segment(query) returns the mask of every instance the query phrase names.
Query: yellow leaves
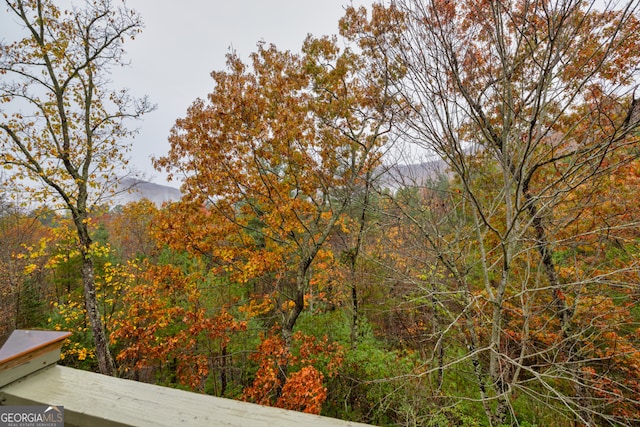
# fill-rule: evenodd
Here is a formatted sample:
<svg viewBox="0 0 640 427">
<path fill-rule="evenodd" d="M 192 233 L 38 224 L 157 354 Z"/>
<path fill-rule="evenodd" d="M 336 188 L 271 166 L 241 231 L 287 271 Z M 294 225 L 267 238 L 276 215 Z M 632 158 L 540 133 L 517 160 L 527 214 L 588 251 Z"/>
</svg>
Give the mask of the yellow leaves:
<svg viewBox="0 0 640 427">
<path fill-rule="evenodd" d="M 28 275 L 34 272 L 38 267 L 36 264 L 29 264 L 24 267 L 24 274 L 27 275 Z"/>
<path fill-rule="evenodd" d="M 45 269 L 53 270 L 58 267 L 63 258 L 61 254 L 60 254 L 49 257 L 45 265 Z"/>
<path fill-rule="evenodd" d="M 102 278 L 104 282 L 106 285 L 110 285 L 113 281 L 114 277 L 112 274 L 106 273 Z"/>
<path fill-rule="evenodd" d="M 353 220 L 346 215 L 342 215 L 336 222 L 336 227 L 338 227 L 342 233 L 346 234 L 350 234 L 352 230 L 357 229 L 357 227 L 354 223 L 354 220 Z"/>
<path fill-rule="evenodd" d="M 89 348 L 78 342 L 71 343 L 73 344 L 68 344 L 64 347 L 61 355 L 61 359 L 81 361 L 94 360 L 96 358 L 94 350 Z"/>
<path fill-rule="evenodd" d="M 571 265 L 567 265 L 569 266 L 564 266 L 559 268 L 558 272 L 559 276 L 565 279 L 570 281 L 575 279 L 576 278 L 576 274 L 577 272 L 575 266 Z"/>
<path fill-rule="evenodd" d="M 3 163 L 13 162 L 17 159 L 10 153 L 2 153 L 0 156 L 0 161 L 1 159 Z"/>
<path fill-rule="evenodd" d="M 248 302 L 250 304 L 239 307 L 239 311 L 245 313 L 250 317 L 254 317 L 266 314 L 270 312 L 274 309 L 275 302 L 273 298 L 268 296 L 263 296 L 257 299 L 253 298 Z"/>
<path fill-rule="evenodd" d="M 233 261 L 234 257 L 234 251 L 229 248 L 223 248 L 225 247 L 221 248 L 215 248 L 214 250 L 214 254 L 224 263 L 230 263 Z"/>
<path fill-rule="evenodd" d="M 103 37 L 99 32 L 136 33 L 139 23 L 135 20 L 128 24 L 123 21 L 111 20 L 116 10 L 102 10 L 92 22 L 81 6 L 64 16 L 58 14 L 52 1 L 42 5 L 29 1 L 20 1 L 20 10 L 24 5 L 24 13 L 15 13 L 14 18 L 22 23 L 22 38 L 16 42 L 3 45 L 2 54 L 3 63 L 0 102 L 9 104 L 5 110 L 19 112 L 9 115 L 0 111 L 0 117 L 11 131 L 11 138 L 4 138 L 0 162 L 4 167 L 11 166 L 13 173 L 21 178 L 14 181 L 30 196 L 31 201 L 53 197 L 68 209 L 73 207 L 85 186 L 96 182 L 95 175 L 104 169 L 111 171 L 121 163 L 124 143 L 132 133 L 123 126 L 123 122 L 149 110 L 149 106 L 128 96 L 125 90 L 116 92 L 109 88 L 103 75 L 110 65 L 121 63 L 121 37 Z M 91 91 L 86 91 L 89 72 L 92 77 Z M 36 28 L 33 34 L 27 29 L 32 25 Z M 86 7 L 113 7 L 95 4 Z M 61 89 L 55 81 L 65 82 Z M 34 181 L 38 182 L 38 187 L 27 184 Z M 105 56 L 99 54 L 107 51 L 113 53 Z M 38 31 L 43 38 L 33 36 Z M 55 65 L 49 69 L 46 63 Z M 26 96 L 29 102 L 22 102 Z"/>
<path fill-rule="evenodd" d="M 105 258 L 109 257 L 112 252 L 112 248 L 108 243 L 104 244 L 98 242 L 94 242 L 91 246 L 90 250 L 89 255 L 94 258 Z"/>
<path fill-rule="evenodd" d="M 88 351 L 86 348 L 82 348 L 77 352 L 77 356 L 78 360 L 82 361 L 86 359 L 87 357 Z"/>
<path fill-rule="evenodd" d="M 27 258 L 32 260 L 40 258 L 46 255 L 48 248 L 48 244 L 53 240 L 49 237 L 43 237 L 34 245 L 30 245 L 22 244 L 23 248 L 26 250 L 27 254 L 19 253 L 14 256 L 18 259 L 23 259 Z"/>
</svg>

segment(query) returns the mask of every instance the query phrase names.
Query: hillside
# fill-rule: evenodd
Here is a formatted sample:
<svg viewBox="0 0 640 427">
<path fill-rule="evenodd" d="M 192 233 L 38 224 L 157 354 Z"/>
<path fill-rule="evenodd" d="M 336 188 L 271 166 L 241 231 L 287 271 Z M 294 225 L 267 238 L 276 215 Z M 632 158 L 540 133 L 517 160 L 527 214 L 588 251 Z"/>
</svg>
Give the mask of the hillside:
<svg viewBox="0 0 640 427">
<path fill-rule="evenodd" d="M 181 200 L 182 192 L 176 187 L 158 184 L 152 182 L 134 178 L 123 178 L 119 182 L 117 193 L 112 200 L 111 205 L 116 206 L 147 199 L 151 201 L 159 207 L 166 203 Z M 421 186 L 426 184 L 428 180 L 433 179 L 438 175 L 446 172 L 446 165 L 441 161 L 430 161 L 417 164 L 387 166 L 380 171 L 380 184 L 382 188 L 396 190 L 401 187 L 410 186 Z"/>
<path fill-rule="evenodd" d="M 112 206 L 123 205 L 144 199 L 148 199 L 158 206 L 168 202 L 178 201 L 182 196 L 180 190 L 174 187 L 154 183 L 134 178 L 125 178 L 120 180 L 118 187 L 118 194 L 113 199 Z"/>
</svg>

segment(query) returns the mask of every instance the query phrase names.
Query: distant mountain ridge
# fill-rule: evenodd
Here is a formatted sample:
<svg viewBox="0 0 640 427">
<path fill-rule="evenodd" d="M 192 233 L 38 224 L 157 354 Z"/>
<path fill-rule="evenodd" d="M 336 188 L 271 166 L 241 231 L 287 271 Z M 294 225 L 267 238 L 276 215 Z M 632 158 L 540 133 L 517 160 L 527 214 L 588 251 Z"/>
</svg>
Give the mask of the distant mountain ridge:
<svg viewBox="0 0 640 427">
<path fill-rule="evenodd" d="M 111 204 L 115 206 L 148 199 L 159 207 L 166 203 L 179 201 L 182 197 L 181 191 L 177 188 L 159 184 L 135 178 L 121 178 L 116 186 L 116 194 L 113 198 Z M 435 160 L 417 164 L 399 165 L 388 166 L 381 170 L 380 177 L 380 187 L 394 190 L 403 187 L 424 185 L 430 180 L 441 174 L 446 173 L 446 165 L 443 161 Z"/>
<path fill-rule="evenodd" d="M 420 163 L 412 164 L 399 164 L 386 167 L 380 175 L 380 186 L 385 189 L 396 190 L 403 187 L 424 186 L 441 175 L 446 175 L 448 167 L 444 161 L 440 160 L 433 160 Z"/>
<path fill-rule="evenodd" d="M 112 205 L 116 206 L 147 199 L 158 206 L 162 206 L 165 203 L 180 201 L 182 194 L 178 188 L 154 183 L 135 178 L 123 178 L 118 181 L 116 192 L 118 193 L 113 197 Z"/>
</svg>

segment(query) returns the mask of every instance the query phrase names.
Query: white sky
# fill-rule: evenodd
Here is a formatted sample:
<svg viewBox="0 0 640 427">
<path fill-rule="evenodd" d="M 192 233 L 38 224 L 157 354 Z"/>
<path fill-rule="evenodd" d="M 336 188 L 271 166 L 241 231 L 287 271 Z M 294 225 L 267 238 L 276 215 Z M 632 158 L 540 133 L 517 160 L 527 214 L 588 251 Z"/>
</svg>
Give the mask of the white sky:
<svg viewBox="0 0 640 427">
<path fill-rule="evenodd" d="M 320 35 L 337 33 L 339 18 L 343 16 L 344 6 L 349 0 L 166 0 L 127 0 L 128 6 L 137 10 L 143 18 L 145 29 L 134 41 L 128 41 L 124 46 L 132 65 L 113 73 L 115 87 L 128 87 L 135 96 L 147 95 L 159 108 L 139 122 L 140 131 L 133 144 L 131 155 L 133 164 L 151 180 L 160 184 L 166 183 L 164 174 L 154 170 L 149 158 L 166 154 L 169 147 L 167 136 L 176 119 L 184 116 L 189 105 L 198 97 L 203 98 L 213 89 L 212 71 L 224 69 L 226 54 L 231 46 L 242 58 L 247 58 L 260 40 L 274 44 L 281 50 L 298 51 L 307 34 Z M 355 4 L 371 4 L 364 0 Z M 171 186 L 180 185 L 172 181 Z"/>
</svg>

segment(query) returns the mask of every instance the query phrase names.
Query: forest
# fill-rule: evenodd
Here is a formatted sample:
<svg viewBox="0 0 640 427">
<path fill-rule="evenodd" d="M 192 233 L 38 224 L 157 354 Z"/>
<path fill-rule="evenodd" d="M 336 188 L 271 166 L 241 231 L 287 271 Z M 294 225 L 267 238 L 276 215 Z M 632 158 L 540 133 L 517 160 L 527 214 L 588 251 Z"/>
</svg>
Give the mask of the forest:
<svg viewBox="0 0 640 427">
<path fill-rule="evenodd" d="M 376 425 L 413 426 L 640 426 L 640 121 L 640 3 L 636 0 L 386 0 L 366 8 L 347 5 L 336 35 L 309 35 L 298 51 L 285 51 L 261 41 L 247 60 L 230 51 L 225 69 L 212 71 L 211 92 L 195 100 L 168 135 L 170 150 L 153 162 L 182 188 L 182 200 L 159 206 L 147 200 L 120 205 L 113 204 L 114 179 L 126 173 L 131 124 L 154 110 L 152 103 L 109 85 L 109 68 L 126 63 L 125 47 L 143 28 L 142 17 L 118 0 L 88 0 L 67 11 L 52 0 L 3 0 L 3 7 L 23 25 L 24 39 L 0 42 L 0 158 L 3 168 L 0 207 L 0 334 L 31 327 L 74 332 L 64 346 L 60 364 L 143 382 Z"/>
</svg>

